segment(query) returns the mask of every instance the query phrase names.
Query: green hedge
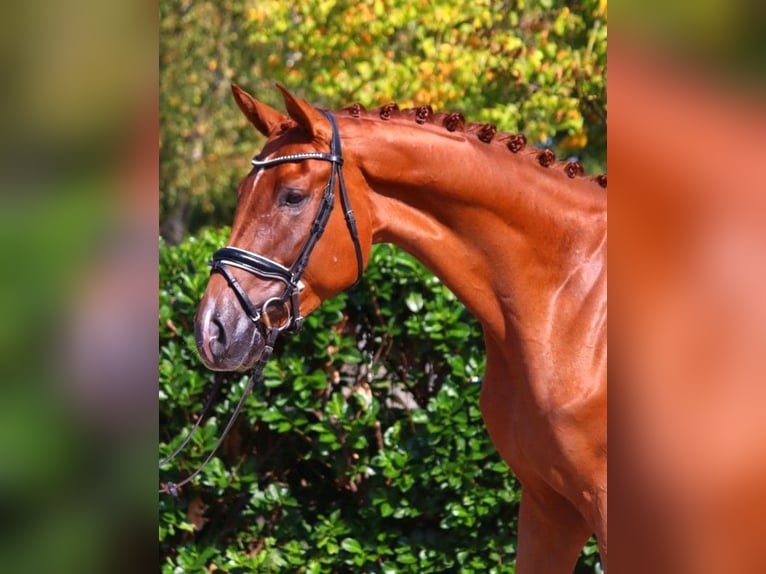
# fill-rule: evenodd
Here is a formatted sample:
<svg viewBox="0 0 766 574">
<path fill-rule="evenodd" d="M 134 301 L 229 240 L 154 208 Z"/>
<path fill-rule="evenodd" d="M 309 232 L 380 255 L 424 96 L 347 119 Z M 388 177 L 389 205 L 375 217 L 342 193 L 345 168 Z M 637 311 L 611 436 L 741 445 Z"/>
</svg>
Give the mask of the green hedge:
<svg viewBox="0 0 766 574">
<path fill-rule="evenodd" d="M 364 279 L 356 288 L 327 302 L 308 318 L 300 334 L 281 341 L 265 371 L 265 381 L 256 387 L 222 452 L 178 498 L 160 495 L 160 561 L 162 573 L 228 572 L 410 572 L 419 574 L 449 572 L 513 572 L 520 487 L 492 447 L 482 423 L 477 399 L 485 363 L 480 327 L 452 294 L 416 261 L 391 246 L 376 246 Z M 192 320 L 208 278 L 207 260 L 214 250 L 225 244 L 229 231 L 205 232 L 174 247 L 160 243 L 160 457 L 170 453 L 192 423 L 216 377 L 224 377 L 224 389 L 216 410 L 178 460 L 160 470 L 160 481 L 179 480 L 194 470 L 213 446 L 247 379 L 246 375 L 210 373 L 200 364 L 195 347 Z M 593 572 L 598 553 L 592 541 L 584 551 L 577 571 Z"/>
</svg>

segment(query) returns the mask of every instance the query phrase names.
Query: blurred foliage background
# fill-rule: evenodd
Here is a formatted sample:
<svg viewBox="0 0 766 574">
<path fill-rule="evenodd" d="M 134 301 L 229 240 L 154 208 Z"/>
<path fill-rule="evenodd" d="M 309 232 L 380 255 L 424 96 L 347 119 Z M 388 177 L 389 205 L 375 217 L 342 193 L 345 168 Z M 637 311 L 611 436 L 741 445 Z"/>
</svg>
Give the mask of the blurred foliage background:
<svg viewBox="0 0 766 574">
<path fill-rule="evenodd" d="M 160 561 L 162 572 L 513 572 L 520 488 L 490 443 L 477 406 L 485 359 L 480 326 L 437 278 L 395 247 L 377 245 L 363 282 L 354 289 L 322 304 L 296 338 L 283 340 L 221 453 L 178 498 L 160 497 Z M 161 481 L 176 481 L 193 472 L 213 445 L 247 379 L 244 375 L 211 373 L 201 365 L 194 345 L 192 319 L 207 281 L 209 254 L 226 243 L 236 199 L 236 187 L 263 141 L 230 99 L 230 82 L 235 82 L 275 108 L 282 107 L 274 80 L 317 105 L 335 109 L 354 102 L 373 107 L 395 101 L 402 107 L 429 104 L 439 111 L 459 111 L 469 120 L 495 123 L 500 131 L 523 131 L 533 145 L 552 147 L 558 157 L 577 157 L 591 174 L 606 168 L 606 1 L 598 1 L 361 2 L 318 0 L 299 2 L 223 0 L 216 2 L 170 0 L 160 3 L 160 451 L 164 457 L 181 441 L 217 378 L 224 378 L 223 398 L 180 459 L 160 470 Z M 592 540 L 582 553 L 577 572 L 597 572 L 598 549 Z"/>
<path fill-rule="evenodd" d="M 309 0 L 302 2 L 223 0 L 215 2 L 167 0 L 160 3 L 160 142 L 161 232 L 166 241 L 178 242 L 185 234 L 206 225 L 219 225 L 231 222 L 238 180 L 247 172 L 249 160 L 263 142 L 235 106 L 230 96 L 230 82 L 237 82 L 255 96 L 278 108 L 282 104 L 272 82 L 278 81 L 310 102 L 333 109 L 358 101 L 369 108 L 395 101 L 403 107 L 428 104 L 440 111 L 460 111 L 469 120 L 495 123 L 500 131 L 523 131 L 531 142 L 552 147 L 559 157 L 576 156 L 592 174 L 606 169 L 606 0 L 565 1 L 561 0 L 445 1 L 387 1 Z"/>
</svg>

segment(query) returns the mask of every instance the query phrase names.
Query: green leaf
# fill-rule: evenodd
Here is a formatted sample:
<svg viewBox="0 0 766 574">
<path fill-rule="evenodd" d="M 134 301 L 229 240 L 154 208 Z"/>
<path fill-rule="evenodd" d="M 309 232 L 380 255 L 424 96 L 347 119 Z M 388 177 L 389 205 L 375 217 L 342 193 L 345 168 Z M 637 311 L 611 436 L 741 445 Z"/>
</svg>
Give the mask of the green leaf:
<svg viewBox="0 0 766 574">
<path fill-rule="evenodd" d="M 341 547 L 348 552 L 353 554 L 357 554 L 362 553 L 363 549 L 360 543 L 355 539 L 350 538 L 346 538 L 341 541 Z"/>
<path fill-rule="evenodd" d="M 407 307 L 411 312 L 416 313 L 420 311 L 424 307 L 424 302 L 423 295 L 418 292 L 410 292 L 405 301 Z"/>
</svg>

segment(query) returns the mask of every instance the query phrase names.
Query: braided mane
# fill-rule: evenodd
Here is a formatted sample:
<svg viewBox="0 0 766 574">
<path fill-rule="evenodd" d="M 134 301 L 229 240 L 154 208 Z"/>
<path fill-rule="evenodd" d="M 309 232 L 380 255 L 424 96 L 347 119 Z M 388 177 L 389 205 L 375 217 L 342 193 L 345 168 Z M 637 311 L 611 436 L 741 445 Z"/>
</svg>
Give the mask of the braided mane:
<svg viewBox="0 0 766 574">
<path fill-rule="evenodd" d="M 369 110 L 357 103 L 341 108 L 340 112 L 352 118 L 378 118 L 385 121 L 398 118 L 409 119 L 420 125 L 426 124 L 440 126 L 451 132 L 461 132 L 475 136 L 482 142 L 489 144 L 494 142 L 503 145 L 512 153 L 516 154 L 526 149 L 527 139 L 522 133 L 514 134 L 498 132 L 495 125 L 488 123 L 467 122 L 461 113 L 453 113 L 435 112 L 430 105 L 426 105 L 414 108 L 400 109 L 396 103 L 391 103 Z M 569 178 L 585 177 L 584 169 L 579 161 L 556 161 L 554 152 L 548 148 L 537 150 L 527 150 L 527 154 L 534 156 L 539 164 L 544 167 L 553 167 L 562 169 Z M 605 189 L 607 185 L 607 177 L 606 173 L 596 176 L 588 177 Z"/>
</svg>

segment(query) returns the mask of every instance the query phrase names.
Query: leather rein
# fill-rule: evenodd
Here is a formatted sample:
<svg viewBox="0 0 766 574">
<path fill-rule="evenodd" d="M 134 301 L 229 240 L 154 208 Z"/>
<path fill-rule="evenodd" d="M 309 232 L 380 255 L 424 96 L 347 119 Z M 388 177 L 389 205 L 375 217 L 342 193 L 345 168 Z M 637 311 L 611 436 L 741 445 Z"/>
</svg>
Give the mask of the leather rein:
<svg viewBox="0 0 766 574">
<path fill-rule="evenodd" d="M 211 460 L 232 427 L 255 383 L 261 380 L 264 367 L 271 355 L 280 332 L 297 333 L 304 324 L 299 305 L 299 294 L 303 287 L 301 280 L 309 261 L 312 251 L 324 232 L 335 203 L 335 187 L 337 182 L 344 215 L 354 247 L 357 261 L 357 277 L 354 285 L 361 279 L 364 263 L 354 214 L 350 206 L 342 169 L 343 162 L 340 136 L 335 118 L 329 111 L 319 110 L 331 123 L 332 133 L 330 152 L 307 152 L 284 155 L 269 159 L 253 158 L 252 165 L 258 169 L 266 169 L 283 164 L 314 160 L 331 162 L 332 169 L 319 206 L 307 238 L 292 265 L 288 267 L 265 256 L 235 247 L 224 247 L 214 253 L 210 262 L 211 273 L 220 273 L 234 292 L 245 313 L 261 330 L 265 340 L 265 347 L 253 370 L 249 381 L 236 407 L 215 446 L 200 467 L 192 474 L 179 483 L 167 482 L 158 492 L 177 496 L 179 488 L 193 480 Z M 286 287 L 281 296 L 268 299 L 259 306 L 255 305 L 228 268 L 235 267 L 263 279 L 282 282 Z M 221 384 L 220 377 L 209 398 L 184 441 L 167 457 L 159 462 L 160 467 L 175 459 L 189 441 L 212 404 Z"/>
</svg>

